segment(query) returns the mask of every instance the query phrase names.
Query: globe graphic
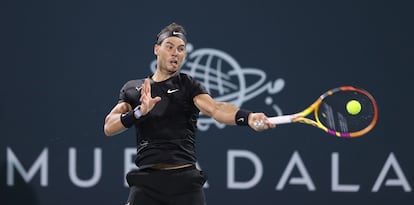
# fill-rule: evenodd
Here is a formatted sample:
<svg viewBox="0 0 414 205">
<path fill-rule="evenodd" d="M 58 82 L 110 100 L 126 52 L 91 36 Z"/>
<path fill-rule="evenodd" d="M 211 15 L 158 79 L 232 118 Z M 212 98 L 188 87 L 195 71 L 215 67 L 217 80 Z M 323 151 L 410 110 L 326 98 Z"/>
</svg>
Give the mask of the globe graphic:
<svg viewBox="0 0 414 205">
<path fill-rule="evenodd" d="M 182 70 L 201 82 L 212 96 L 218 101 L 230 102 L 240 107 L 246 94 L 246 84 L 245 76 L 239 64 L 227 54 L 221 51 L 213 49 L 201 49 L 194 52 L 189 55 L 188 60 L 185 64 Z"/>
</svg>

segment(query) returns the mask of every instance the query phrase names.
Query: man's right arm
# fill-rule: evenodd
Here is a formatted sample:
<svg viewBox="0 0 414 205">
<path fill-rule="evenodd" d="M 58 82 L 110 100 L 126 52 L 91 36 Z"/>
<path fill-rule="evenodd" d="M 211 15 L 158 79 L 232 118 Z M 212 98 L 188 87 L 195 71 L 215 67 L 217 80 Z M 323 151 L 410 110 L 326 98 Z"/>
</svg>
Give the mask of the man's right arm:
<svg viewBox="0 0 414 205">
<path fill-rule="evenodd" d="M 125 102 L 122 102 L 118 104 L 114 106 L 114 107 L 106 117 L 105 119 L 104 128 L 104 132 L 106 136 L 113 136 L 127 130 L 127 128 L 122 124 L 120 119 L 122 114 L 131 110 L 132 109 L 131 105 Z"/>
</svg>

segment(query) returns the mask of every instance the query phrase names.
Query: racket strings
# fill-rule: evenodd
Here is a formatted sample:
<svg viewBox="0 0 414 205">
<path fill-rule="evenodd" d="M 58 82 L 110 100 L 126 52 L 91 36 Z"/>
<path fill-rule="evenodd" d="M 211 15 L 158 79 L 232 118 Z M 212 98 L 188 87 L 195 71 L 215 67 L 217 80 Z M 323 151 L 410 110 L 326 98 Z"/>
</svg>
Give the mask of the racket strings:
<svg viewBox="0 0 414 205">
<path fill-rule="evenodd" d="M 335 93 L 324 98 L 321 105 L 316 113 L 318 121 L 327 128 L 335 132 L 344 133 L 350 133 L 357 132 L 365 128 L 370 125 L 373 120 L 374 114 L 374 110 L 373 105 L 369 98 L 365 95 L 359 92 L 351 91 L 344 91 Z M 350 113 L 346 108 L 346 104 L 351 100 L 357 100 L 361 105 L 361 111 L 357 113 Z"/>
<path fill-rule="evenodd" d="M 348 125 L 346 117 L 345 117 L 340 113 L 338 113 L 338 120 L 340 129 L 338 130 L 341 132 L 349 132 Z"/>
</svg>

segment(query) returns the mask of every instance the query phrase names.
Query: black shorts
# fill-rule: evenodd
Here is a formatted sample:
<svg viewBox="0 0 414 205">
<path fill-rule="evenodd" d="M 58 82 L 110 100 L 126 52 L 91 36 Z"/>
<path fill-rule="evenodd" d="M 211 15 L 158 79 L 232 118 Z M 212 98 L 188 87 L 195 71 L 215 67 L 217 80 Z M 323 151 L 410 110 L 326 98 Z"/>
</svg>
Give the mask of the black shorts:
<svg viewBox="0 0 414 205">
<path fill-rule="evenodd" d="M 129 185 L 130 189 L 127 205 L 206 205 L 203 187 L 206 180 L 204 172 L 199 170 L 194 166 L 179 169 L 167 170 L 159 170 L 148 168 L 140 170 L 134 170 L 129 172 L 126 178 Z"/>
</svg>

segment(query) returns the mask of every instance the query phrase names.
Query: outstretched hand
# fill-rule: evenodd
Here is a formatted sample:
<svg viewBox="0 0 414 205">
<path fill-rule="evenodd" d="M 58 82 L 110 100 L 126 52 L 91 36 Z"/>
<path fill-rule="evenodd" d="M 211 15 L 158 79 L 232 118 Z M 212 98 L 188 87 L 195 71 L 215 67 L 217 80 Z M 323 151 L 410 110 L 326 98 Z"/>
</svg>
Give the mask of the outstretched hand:
<svg viewBox="0 0 414 205">
<path fill-rule="evenodd" d="M 250 113 L 248 123 L 250 127 L 256 131 L 262 131 L 271 128 L 275 128 L 276 126 L 276 125 L 270 122 L 267 117 L 264 113 Z"/>
<path fill-rule="evenodd" d="M 153 109 L 156 103 L 157 103 L 162 99 L 158 96 L 154 98 L 151 95 L 151 86 L 150 81 L 147 77 L 144 82 L 142 86 L 141 92 L 141 96 L 140 100 L 141 104 L 140 111 L 142 115 L 145 115 Z"/>
</svg>

